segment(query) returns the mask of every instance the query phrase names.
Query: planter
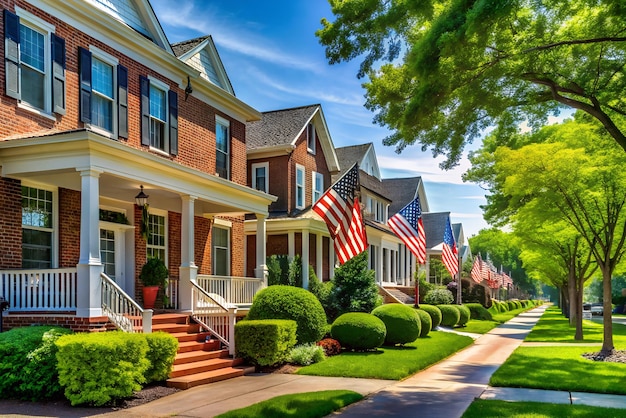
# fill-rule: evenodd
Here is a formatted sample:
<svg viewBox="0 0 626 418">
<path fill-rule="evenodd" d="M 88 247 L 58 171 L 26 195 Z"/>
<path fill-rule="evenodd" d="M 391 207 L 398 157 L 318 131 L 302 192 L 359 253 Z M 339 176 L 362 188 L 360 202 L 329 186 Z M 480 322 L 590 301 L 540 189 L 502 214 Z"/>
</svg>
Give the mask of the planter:
<svg viewBox="0 0 626 418">
<path fill-rule="evenodd" d="M 143 294 L 144 309 L 153 309 L 155 304 L 158 292 L 160 287 L 158 286 L 144 286 L 142 290 Z"/>
</svg>

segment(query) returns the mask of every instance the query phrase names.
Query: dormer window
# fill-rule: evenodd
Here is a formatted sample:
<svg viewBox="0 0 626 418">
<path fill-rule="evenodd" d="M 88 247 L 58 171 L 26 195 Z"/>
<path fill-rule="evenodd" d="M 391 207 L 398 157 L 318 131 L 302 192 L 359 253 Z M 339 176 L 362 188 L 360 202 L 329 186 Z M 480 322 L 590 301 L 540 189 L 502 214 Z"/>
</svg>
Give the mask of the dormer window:
<svg viewBox="0 0 626 418">
<path fill-rule="evenodd" d="M 316 137 L 316 133 L 314 125 L 310 122 L 307 126 L 307 148 L 309 153 L 315 154 Z"/>
</svg>

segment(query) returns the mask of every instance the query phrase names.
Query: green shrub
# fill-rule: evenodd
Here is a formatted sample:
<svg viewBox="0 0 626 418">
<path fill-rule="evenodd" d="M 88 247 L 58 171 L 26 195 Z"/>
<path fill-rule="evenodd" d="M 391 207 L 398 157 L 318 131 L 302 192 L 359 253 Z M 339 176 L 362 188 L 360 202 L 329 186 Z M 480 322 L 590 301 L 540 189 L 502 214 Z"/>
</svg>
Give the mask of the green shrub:
<svg viewBox="0 0 626 418">
<path fill-rule="evenodd" d="M 332 323 L 331 332 L 332 337 L 340 342 L 343 347 L 359 351 L 371 350 L 381 346 L 385 342 L 386 328 L 384 322 L 375 316 L 368 313 L 358 312 L 344 313 Z"/>
<path fill-rule="evenodd" d="M 289 259 L 287 255 L 273 255 L 269 257 L 268 256 L 266 262 L 268 274 L 268 286 L 277 285 L 294 285 L 289 282 Z"/>
<path fill-rule="evenodd" d="M 523 308 L 523 306 L 521 302 L 522 301 L 516 300 L 514 302 L 516 305 L 517 309 L 519 309 Z"/>
<path fill-rule="evenodd" d="M 432 329 L 434 329 L 440 325 L 442 320 L 442 315 L 441 311 L 438 307 L 434 305 L 425 304 L 421 304 L 420 303 L 419 308 L 425 311 L 431 316 L 432 324 Z"/>
<path fill-rule="evenodd" d="M 480 320 L 493 320 L 492 314 L 483 306 L 479 303 L 467 303 L 463 305 L 470 309 L 470 318 Z"/>
<path fill-rule="evenodd" d="M 60 336 L 72 332 L 68 329 L 48 326 L 34 326 L 30 327 L 16 328 L 0 334 L 0 399 L 15 398 L 35 401 L 54 398 L 62 396 L 62 389 L 58 382 L 55 340 Z"/>
<path fill-rule="evenodd" d="M 374 271 L 367 268 L 367 250 L 351 259 L 335 270 L 335 274 L 332 280 L 332 288 L 329 297 L 329 305 L 327 309 L 329 313 L 329 318 L 333 319 L 346 312 L 364 312 L 369 313 L 376 307 L 382 304 L 382 299 L 378 293 L 378 287 L 375 280 Z"/>
<path fill-rule="evenodd" d="M 148 348 L 147 357 L 150 362 L 150 366 L 146 371 L 145 376 L 148 383 L 156 381 L 162 381 L 167 380 L 171 371 L 176 355 L 178 348 L 178 340 L 170 334 L 165 332 L 155 332 L 148 334 L 143 334 L 148 344 Z"/>
<path fill-rule="evenodd" d="M 507 301 L 506 303 L 508 306 L 508 311 L 511 311 L 517 309 L 517 306 L 515 302 L 513 301 Z"/>
<path fill-rule="evenodd" d="M 325 357 L 324 349 L 316 344 L 302 344 L 294 347 L 291 351 L 288 357 L 288 361 L 293 364 L 305 366 L 323 361 Z"/>
<path fill-rule="evenodd" d="M 246 320 L 238 322 L 235 326 L 235 337 L 236 355 L 256 365 L 267 366 L 284 362 L 287 358 L 292 348 L 296 345 L 297 323 L 292 320 Z"/>
<path fill-rule="evenodd" d="M 424 298 L 424 302 L 427 304 L 439 305 L 444 304 L 449 304 L 453 302 L 454 298 L 452 294 L 449 290 L 444 287 L 440 287 L 432 290 L 427 293 Z"/>
<path fill-rule="evenodd" d="M 460 318 L 460 312 L 457 305 L 446 304 L 444 305 L 438 305 L 438 307 L 441 311 L 442 317 L 441 325 L 448 327 L 453 327 L 459 322 Z"/>
<path fill-rule="evenodd" d="M 418 315 L 413 308 L 402 304 L 395 303 L 380 306 L 374 309 L 371 313 L 383 321 L 386 328 L 386 335 L 384 344 L 389 345 L 394 345 L 399 344 L 401 345 L 415 341 L 419 337 L 421 330 L 421 322 Z"/>
<path fill-rule="evenodd" d="M 425 295 L 429 292 L 437 287 L 437 285 L 431 283 L 427 281 L 426 282 L 425 272 L 421 272 L 419 275 L 419 299 L 418 304 L 424 302 Z M 414 277 L 418 275 L 417 271 L 414 275 Z"/>
<path fill-rule="evenodd" d="M 129 397 L 136 391 L 141 390 L 141 384 L 146 382 L 145 373 L 151 364 L 146 356 L 148 351 L 148 344 L 144 335 L 140 334 L 132 334 L 114 331 L 103 333 L 80 333 L 64 336 L 56 340 L 59 377 L 59 381 L 72 405 L 87 404 L 98 406 L 103 405 L 115 400 Z"/>
<path fill-rule="evenodd" d="M 465 326 L 470 319 L 471 313 L 469 309 L 469 308 L 464 305 L 455 305 L 459 310 L 460 314 L 459 323 L 458 321 L 457 326 Z"/>
<path fill-rule="evenodd" d="M 277 285 L 268 287 L 262 290 L 255 296 L 247 318 L 252 320 L 269 319 L 289 319 L 297 322 L 297 344 L 316 343 L 324 336 L 327 322 L 324 310 L 318 299 L 310 292 L 304 289 L 290 286 Z"/>
<path fill-rule="evenodd" d="M 421 329 L 419 337 L 422 338 L 426 337 L 430 332 L 432 329 L 432 319 L 429 313 L 424 310 L 420 309 L 415 310 L 418 315 L 420 319 L 421 325 Z"/>
<path fill-rule="evenodd" d="M 313 274 L 312 276 L 310 273 L 309 280 L 309 290 L 320 302 L 326 313 L 327 317 L 329 317 L 330 296 L 333 285 L 331 281 L 321 282 L 317 276 Z"/>
</svg>

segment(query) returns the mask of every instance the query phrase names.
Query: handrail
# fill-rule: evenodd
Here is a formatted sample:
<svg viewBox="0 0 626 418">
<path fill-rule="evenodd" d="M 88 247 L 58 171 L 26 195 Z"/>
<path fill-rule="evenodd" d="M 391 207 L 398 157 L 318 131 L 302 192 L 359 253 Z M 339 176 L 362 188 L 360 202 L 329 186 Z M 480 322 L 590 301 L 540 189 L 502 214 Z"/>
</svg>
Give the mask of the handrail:
<svg viewBox="0 0 626 418">
<path fill-rule="evenodd" d="M 246 277 L 207 275 L 198 275 L 196 279 L 201 288 L 210 294 L 217 294 L 222 296 L 228 303 L 236 305 L 251 305 L 254 295 L 264 287 L 265 283 L 263 279 Z"/>
<path fill-rule="evenodd" d="M 225 345 L 228 347 L 230 356 L 235 354 L 234 328 L 237 309 L 235 305 L 229 304 L 224 298 L 219 295 L 207 292 L 199 285 L 197 281 L 192 279 L 192 317 Z"/>
<path fill-rule="evenodd" d="M 120 329 L 126 332 L 139 332 L 150 333 L 152 330 L 152 310 L 148 309 L 144 310 L 116 283 L 109 277 L 105 273 L 101 273 L 101 288 L 102 310 L 113 323 Z"/>
</svg>

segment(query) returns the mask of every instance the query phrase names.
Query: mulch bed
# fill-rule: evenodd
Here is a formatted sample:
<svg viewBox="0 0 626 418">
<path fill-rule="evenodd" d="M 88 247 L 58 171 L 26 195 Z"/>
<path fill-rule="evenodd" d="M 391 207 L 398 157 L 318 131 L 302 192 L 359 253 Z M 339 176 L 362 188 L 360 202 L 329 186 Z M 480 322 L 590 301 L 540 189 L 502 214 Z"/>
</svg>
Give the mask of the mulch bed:
<svg viewBox="0 0 626 418">
<path fill-rule="evenodd" d="M 626 350 L 614 350 L 608 354 L 601 351 L 593 353 L 586 353 L 582 356 L 590 360 L 599 361 L 619 363 L 626 363 Z"/>
</svg>

